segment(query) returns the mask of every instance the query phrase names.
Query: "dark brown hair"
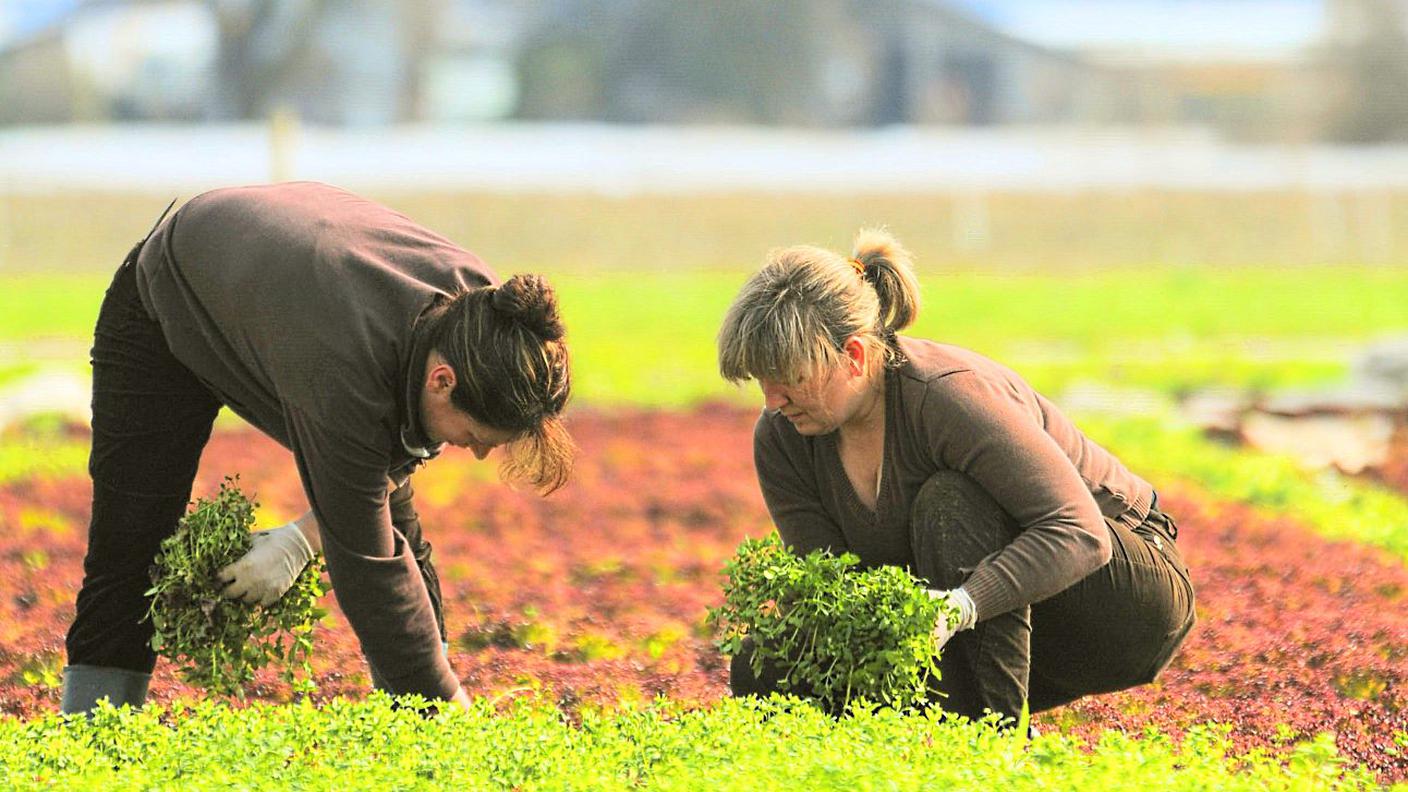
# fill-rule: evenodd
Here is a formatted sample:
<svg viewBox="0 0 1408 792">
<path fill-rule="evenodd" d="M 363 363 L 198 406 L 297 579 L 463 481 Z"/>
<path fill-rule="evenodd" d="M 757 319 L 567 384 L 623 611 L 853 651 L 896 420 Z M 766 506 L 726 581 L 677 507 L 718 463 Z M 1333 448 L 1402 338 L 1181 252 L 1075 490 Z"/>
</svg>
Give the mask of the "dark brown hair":
<svg viewBox="0 0 1408 792">
<path fill-rule="evenodd" d="M 560 487 L 568 478 L 575 449 L 560 417 L 571 393 L 569 353 L 554 291 L 545 278 L 534 274 L 520 274 L 497 286 L 478 287 L 461 293 L 432 313 L 426 329 L 431 347 L 446 359 L 458 376 L 450 398 L 453 405 L 491 427 L 513 433 L 500 474 L 508 481 L 526 482 L 545 494 Z"/>
</svg>

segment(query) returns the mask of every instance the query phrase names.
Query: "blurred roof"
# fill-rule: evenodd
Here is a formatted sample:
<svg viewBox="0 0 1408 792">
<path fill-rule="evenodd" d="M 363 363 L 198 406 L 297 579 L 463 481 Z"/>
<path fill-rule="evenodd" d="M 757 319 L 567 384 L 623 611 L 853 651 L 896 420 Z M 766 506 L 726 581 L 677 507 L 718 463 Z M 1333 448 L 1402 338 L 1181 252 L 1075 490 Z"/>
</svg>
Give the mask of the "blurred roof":
<svg viewBox="0 0 1408 792">
<path fill-rule="evenodd" d="M 1053 48 L 1142 59 L 1193 60 L 1207 58 L 1254 61 L 1293 59 L 1324 34 L 1325 13 L 1323 0 L 943 0 L 1016 37 Z"/>
</svg>

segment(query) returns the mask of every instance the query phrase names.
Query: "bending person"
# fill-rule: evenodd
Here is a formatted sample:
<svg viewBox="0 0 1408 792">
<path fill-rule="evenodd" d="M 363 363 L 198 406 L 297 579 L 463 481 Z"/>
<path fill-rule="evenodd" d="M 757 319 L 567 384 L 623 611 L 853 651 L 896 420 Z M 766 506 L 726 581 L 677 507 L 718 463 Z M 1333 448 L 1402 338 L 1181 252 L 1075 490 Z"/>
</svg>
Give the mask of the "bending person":
<svg viewBox="0 0 1408 792">
<path fill-rule="evenodd" d="M 1194 623 L 1193 589 L 1176 545 L 1175 521 L 1159 509 L 1153 488 L 1088 438 L 1016 373 L 977 353 L 951 345 L 896 335 L 912 323 L 919 309 L 918 287 L 907 252 L 883 231 L 860 233 L 850 258 L 809 246 L 772 251 L 764 267 L 747 281 L 726 315 L 718 340 L 720 373 L 731 382 L 758 380 L 765 402 L 754 435 L 755 465 L 765 502 L 784 542 L 798 554 L 820 549 L 855 553 L 865 568 L 888 564 L 905 567 L 958 607 L 961 617 L 935 625 L 944 709 L 975 718 L 989 711 L 1015 718 L 1027 702 L 1034 713 L 1089 695 L 1149 683 L 1166 666 Z M 732 658 L 731 685 L 736 695 L 768 693 L 777 680 L 753 676 L 746 655 Z"/>
<path fill-rule="evenodd" d="M 378 681 L 388 692 L 469 703 L 445 656 L 438 585 L 412 500 L 409 476 L 447 443 L 469 449 L 481 460 L 496 446 L 506 446 L 503 475 L 549 492 L 567 480 L 573 447 L 559 419 L 570 391 L 568 353 L 553 291 L 541 277 L 520 274 L 503 283 L 479 258 L 389 209 L 324 184 L 295 183 L 212 191 L 190 200 L 128 254 L 107 291 L 98 318 L 93 349 L 92 513 L 82 587 L 67 639 L 62 711 L 86 712 L 105 696 L 115 705 L 143 703 L 155 659 L 147 610 L 148 568 L 186 509 L 201 453 L 222 404 L 292 451 L 311 511 L 295 523 L 259 534 L 246 556 L 220 572 L 228 596 L 271 603 L 289 588 L 317 546 L 324 552 L 334 592 Z"/>
</svg>

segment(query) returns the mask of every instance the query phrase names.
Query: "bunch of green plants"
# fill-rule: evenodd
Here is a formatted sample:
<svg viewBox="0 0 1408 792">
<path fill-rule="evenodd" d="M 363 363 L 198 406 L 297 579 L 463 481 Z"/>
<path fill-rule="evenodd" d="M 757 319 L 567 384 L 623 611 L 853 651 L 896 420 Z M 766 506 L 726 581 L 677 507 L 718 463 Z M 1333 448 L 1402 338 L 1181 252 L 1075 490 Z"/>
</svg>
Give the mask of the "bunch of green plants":
<svg viewBox="0 0 1408 792">
<path fill-rule="evenodd" d="M 714 644 L 728 656 L 751 652 L 751 668 L 762 679 L 778 675 L 779 690 L 812 699 L 829 711 L 842 712 L 850 702 L 863 700 L 901 709 L 922 707 L 929 701 L 931 684 L 939 679 L 938 658 L 931 635 L 939 617 L 956 621 L 958 614 L 948 603 L 930 597 L 918 580 L 903 569 L 892 565 L 857 571 L 859 558 L 849 553 L 838 556 L 819 550 L 800 556 L 787 549 L 774 533 L 762 539 L 745 539 L 726 567 L 725 603 L 708 614 L 719 635 Z"/>
<path fill-rule="evenodd" d="M 184 680 L 214 692 L 243 697 L 243 686 L 252 680 L 256 670 L 277 662 L 283 677 L 297 693 L 315 691 L 310 662 L 313 626 L 326 614 L 316 603 L 324 592 L 320 557 L 309 563 L 286 594 L 272 605 L 260 606 L 222 597 L 217 571 L 240 558 L 251 547 L 255 505 L 240 491 L 237 477 L 225 479 L 214 500 L 198 499 L 172 535 L 164 540 L 151 570 L 152 586 L 146 593 L 153 598 L 148 614 L 154 628 L 152 649 L 175 662 Z"/>
</svg>

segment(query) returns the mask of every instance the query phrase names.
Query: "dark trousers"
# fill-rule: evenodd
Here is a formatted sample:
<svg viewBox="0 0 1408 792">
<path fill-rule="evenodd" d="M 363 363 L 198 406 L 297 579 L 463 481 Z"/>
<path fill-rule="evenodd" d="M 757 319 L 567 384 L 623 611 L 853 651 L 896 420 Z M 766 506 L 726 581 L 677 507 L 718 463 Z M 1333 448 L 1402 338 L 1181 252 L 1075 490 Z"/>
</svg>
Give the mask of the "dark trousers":
<svg viewBox="0 0 1408 792">
<path fill-rule="evenodd" d="M 1110 562 L 1050 599 L 985 619 L 970 630 L 956 634 L 943 649 L 940 661 L 939 704 L 944 710 L 975 718 L 989 711 L 1010 717 L 1018 716 L 1025 702 L 1033 713 L 1052 708 L 1087 695 L 1115 691 L 1151 682 L 1172 658 L 1194 623 L 1194 591 L 1175 542 L 1178 530 L 1172 518 L 1155 508 L 1144 522 L 1133 530 L 1107 519 L 1113 548 Z M 938 472 L 921 489 L 914 502 L 910 525 L 915 574 L 939 590 L 959 587 L 980 561 L 1007 546 L 1018 534 L 1018 525 L 975 482 L 960 473 Z M 732 659 L 731 684 L 736 695 L 768 692 L 771 680 L 755 678 L 744 655 Z"/>
<path fill-rule="evenodd" d="M 93 371 L 92 436 L 89 470 L 94 487 L 83 583 L 66 643 L 69 664 L 114 667 L 149 674 L 156 660 L 150 645 L 153 627 L 145 618 L 150 602 L 144 593 L 150 586 L 150 568 L 162 540 L 173 533 L 188 504 L 201 453 L 209 438 L 221 402 L 172 355 L 157 323 L 149 318 L 139 301 L 136 288 L 134 248 L 117 272 L 100 307 L 91 357 Z M 444 635 L 439 585 L 412 501 L 409 481 L 390 496 L 393 523 L 405 534 L 424 575 Z"/>
</svg>

